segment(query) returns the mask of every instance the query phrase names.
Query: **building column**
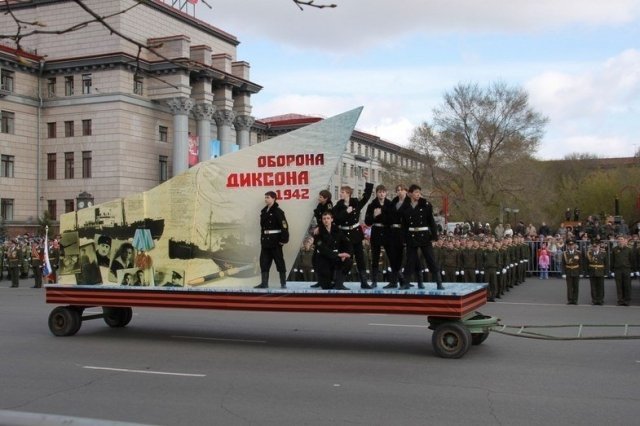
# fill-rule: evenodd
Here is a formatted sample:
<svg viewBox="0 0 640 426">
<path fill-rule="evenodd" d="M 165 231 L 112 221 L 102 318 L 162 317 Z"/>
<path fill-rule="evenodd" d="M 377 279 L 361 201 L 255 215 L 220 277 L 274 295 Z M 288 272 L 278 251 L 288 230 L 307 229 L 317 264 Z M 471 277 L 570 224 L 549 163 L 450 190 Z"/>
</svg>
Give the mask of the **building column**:
<svg viewBox="0 0 640 426">
<path fill-rule="evenodd" d="M 214 106 L 210 103 L 201 103 L 196 104 L 193 111 L 197 121 L 197 133 L 199 140 L 199 162 L 206 161 L 211 159 L 211 147 L 210 143 L 211 139 L 211 120 L 214 110 Z"/>
<path fill-rule="evenodd" d="M 255 118 L 249 115 L 239 115 L 234 119 L 234 124 L 236 131 L 236 138 L 239 149 L 243 149 L 250 146 L 250 127 L 255 123 Z"/>
<path fill-rule="evenodd" d="M 225 109 L 223 110 L 216 110 L 213 115 L 213 119 L 215 120 L 217 127 L 217 132 L 218 140 L 220 140 L 221 146 L 221 156 L 232 152 L 232 144 L 234 143 L 231 139 L 231 126 L 235 117 L 235 113 L 229 109 Z"/>
<path fill-rule="evenodd" d="M 173 176 L 176 176 L 185 171 L 189 168 L 188 163 L 188 115 L 193 107 L 193 99 L 186 97 L 177 97 L 169 100 L 167 102 L 173 115 L 173 133 L 174 137 L 173 142 Z"/>
</svg>

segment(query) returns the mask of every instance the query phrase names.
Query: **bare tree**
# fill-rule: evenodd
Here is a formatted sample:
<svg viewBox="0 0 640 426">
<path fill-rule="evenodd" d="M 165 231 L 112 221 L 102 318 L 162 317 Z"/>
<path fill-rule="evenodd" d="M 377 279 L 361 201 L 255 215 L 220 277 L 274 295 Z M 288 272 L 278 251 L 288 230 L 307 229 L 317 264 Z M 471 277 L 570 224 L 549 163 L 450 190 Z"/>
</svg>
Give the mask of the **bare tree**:
<svg viewBox="0 0 640 426">
<path fill-rule="evenodd" d="M 424 155 L 431 168 L 434 187 L 442 192 L 455 195 L 463 214 L 468 217 L 487 206 L 498 206 L 504 197 L 515 197 L 526 187 L 513 176 L 519 173 L 517 165 L 520 161 L 530 158 L 535 152 L 543 134 L 547 119 L 529 106 L 527 93 L 519 87 L 510 87 L 502 82 L 496 82 L 483 89 L 476 84 L 459 84 L 451 91 L 444 94 L 444 103 L 434 109 L 432 123 L 425 122 L 415 130 L 411 140 L 413 148 Z"/>
</svg>

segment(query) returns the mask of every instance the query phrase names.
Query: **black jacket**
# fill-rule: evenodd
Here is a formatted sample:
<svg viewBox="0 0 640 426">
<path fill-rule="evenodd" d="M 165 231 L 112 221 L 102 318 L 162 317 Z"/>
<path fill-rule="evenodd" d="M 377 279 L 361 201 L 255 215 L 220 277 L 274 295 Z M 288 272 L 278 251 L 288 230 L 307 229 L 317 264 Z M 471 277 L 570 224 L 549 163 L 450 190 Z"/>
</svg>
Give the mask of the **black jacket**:
<svg viewBox="0 0 640 426">
<path fill-rule="evenodd" d="M 278 203 L 274 202 L 273 206 L 268 209 L 266 205 L 261 211 L 260 215 L 261 235 L 261 245 L 266 248 L 273 248 L 279 246 L 277 245 L 286 244 L 289 240 L 289 235 L 288 224 L 283 210 L 279 208 Z"/>
<path fill-rule="evenodd" d="M 364 239 L 364 235 L 360 227 L 358 226 L 360 218 L 360 213 L 371 197 L 373 190 L 373 183 L 367 183 L 362 197 L 359 201 L 356 197 L 351 197 L 347 203 L 341 199 L 333 206 L 334 222 L 346 234 L 353 243 L 359 243 Z M 348 207 L 352 207 L 352 211 L 348 213 Z"/>
<path fill-rule="evenodd" d="M 431 204 L 424 198 L 420 198 L 416 206 L 412 207 L 411 202 L 403 204 L 402 208 L 403 228 L 405 232 L 406 240 L 407 245 L 414 247 L 428 245 L 432 241 L 436 241 L 438 237 L 437 229 L 433 215 L 433 209 Z"/>
</svg>

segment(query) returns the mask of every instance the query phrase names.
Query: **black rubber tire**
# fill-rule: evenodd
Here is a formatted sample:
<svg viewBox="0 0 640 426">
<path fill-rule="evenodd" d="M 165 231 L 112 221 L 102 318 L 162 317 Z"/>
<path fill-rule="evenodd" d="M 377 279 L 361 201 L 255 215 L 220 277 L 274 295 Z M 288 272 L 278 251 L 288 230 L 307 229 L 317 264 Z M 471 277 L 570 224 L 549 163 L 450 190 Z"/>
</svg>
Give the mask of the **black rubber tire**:
<svg viewBox="0 0 640 426">
<path fill-rule="evenodd" d="M 105 323 L 109 326 L 113 328 L 119 328 L 124 327 L 129 324 L 132 318 L 132 308 L 128 307 L 103 307 L 103 316 Z"/>
<path fill-rule="evenodd" d="M 80 329 L 82 322 L 82 311 L 69 306 L 66 307 L 57 307 L 52 310 L 49 316 L 48 323 L 51 333 L 59 337 L 70 336 L 76 334 Z"/>
<path fill-rule="evenodd" d="M 462 357 L 469 349 L 471 345 L 471 334 L 465 326 L 459 322 L 455 321 L 451 321 L 440 324 L 436 327 L 432 336 L 432 345 L 434 350 L 437 355 L 443 358 L 449 358 L 454 359 Z"/>
<path fill-rule="evenodd" d="M 471 335 L 471 339 L 472 345 L 479 345 L 485 341 L 488 337 L 490 332 L 486 331 L 488 332 L 478 333 L 472 333 Z"/>
</svg>

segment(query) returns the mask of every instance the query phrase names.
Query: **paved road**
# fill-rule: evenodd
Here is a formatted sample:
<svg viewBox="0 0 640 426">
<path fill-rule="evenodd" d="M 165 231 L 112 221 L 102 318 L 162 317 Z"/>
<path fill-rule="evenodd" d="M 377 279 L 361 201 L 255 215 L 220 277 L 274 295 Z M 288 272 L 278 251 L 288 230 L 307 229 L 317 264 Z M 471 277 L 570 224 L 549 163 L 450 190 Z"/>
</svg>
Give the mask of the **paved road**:
<svg viewBox="0 0 640 426">
<path fill-rule="evenodd" d="M 23 280 L 19 289 L 12 289 L 6 280 L 0 282 L 0 409 L 15 411 L 162 425 L 333 425 L 337 424 L 366 425 L 518 425 L 523 424 L 568 425 L 636 424 L 640 413 L 640 340 L 612 341 L 542 341 L 492 334 L 484 344 L 474 347 L 460 360 L 441 359 L 434 356 L 424 318 L 413 316 L 371 315 L 288 314 L 158 309 L 135 309 L 131 325 L 123 329 L 110 329 L 101 320 L 87 321 L 74 337 L 52 337 L 46 323 L 52 306 L 44 304 L 44 290 L 27 288 L 30 282 Z M 541 281 L 531 278 L 500 301 L 483 307 L 482 313 L 499 316 L 504 324 L 640 323 L 640 284 L 634 280 L 633 307 L 616 307 L 614 282 L 607 282 L 605 306 L 590 306 L 587 280 L 582 283 L 579 306 L 565 306 L 565 284 L 560 280 Z"/>
</svg>

